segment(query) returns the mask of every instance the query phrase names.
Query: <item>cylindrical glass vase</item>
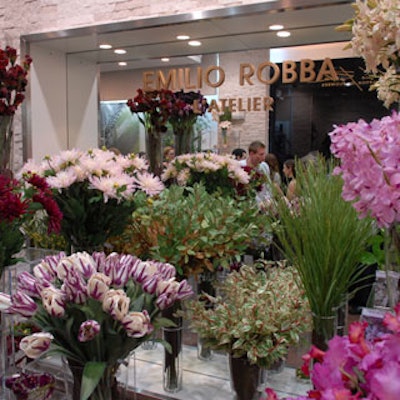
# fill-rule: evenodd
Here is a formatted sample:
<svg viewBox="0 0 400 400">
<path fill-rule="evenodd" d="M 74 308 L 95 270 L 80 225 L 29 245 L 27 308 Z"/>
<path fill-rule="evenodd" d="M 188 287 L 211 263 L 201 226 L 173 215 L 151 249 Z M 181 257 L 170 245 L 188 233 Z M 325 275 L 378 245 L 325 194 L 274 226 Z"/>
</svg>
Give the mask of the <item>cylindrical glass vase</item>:
<svg viewBox="0 0 400 400">
<path fill-rule="evenodd" d="M 328 344 L 329 340 L 335 336 L 337 328 L 337 315 L 323 316 L 317 315 L 313 313 L 312 317 L 313 319 L 312 344 L 324 351 L 328 348 Z"/>
<path fill-rule="evenodd" d="M 146 154 L 149 164 L 149 170 L 156 175 L 160 176 L 162 171 L 162 133 L 156 130 L 154 126 L 149 126 L 146 130 L 145 136 L 146 140 Z"/>
<path fill-rule="evenodd" d="M 193 125 L 186 125 L 188 126 L 176 127 L 174 129 L 175 157 L 176 156 L 184 154 L 191 153 L 192 151 L 193 129 Z"/>
<path fill-rule="evenodd" d="M 171 352 L 164 348 L 163 373 L 163 387 L 166 392 L 174 393 L 180 391 L 182 388 L 182 335 L 183 331 L 182 324 L 179 324 L 179 326 L 170 328 L 162 328 L 163 334 L 163 340 L 169 344 Z"/>
</svg>

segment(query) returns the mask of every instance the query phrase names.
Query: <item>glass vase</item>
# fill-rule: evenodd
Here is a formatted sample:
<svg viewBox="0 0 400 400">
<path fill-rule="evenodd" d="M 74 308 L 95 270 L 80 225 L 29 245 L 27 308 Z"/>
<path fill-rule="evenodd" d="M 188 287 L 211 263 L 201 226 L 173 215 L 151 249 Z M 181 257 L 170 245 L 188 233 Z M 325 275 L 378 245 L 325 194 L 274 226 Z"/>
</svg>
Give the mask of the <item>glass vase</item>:
<svg viewBox="0 0 400 400">
<path fill-rule="evenodd" d="M 146 154 L 149 164 L 149 171 L 156 175 L 160 176 L 162 171 L 162 132 L 157 130 L 154 126 L 150 125 L 146 127 L 146 132 L 145 136 L 146 140 Z"/>
<path fill-rule="evenodd" d="M 118 383 L 116 377 L 116 373 L 118 369 L 119 365 L 111 365 L 107 366 L 99 382 L 88 399 L 91 400 L 105 400 L 120 399 L 124 396 L 120 391 L 124 391 L 118 387 Z M 81 390 L 82 378 L 84 366 L 72 360 L 68 360 L 68 364 L 73 378 L 72 393 L 69 393 L 71 400 L 81 400 Z"/>
<path fill-rule="evenodd" d="M 174 393 L 180 391 L 182 387 L 182 325 L 179 326 L 174 328 L 163 328 L 163 338 L 170 346 L 171 352 L 164 348 L 163 373 L 163 387 L 166 392 Z"/>
<path fill-rule="evenodd" d="M 12 171 L 11 160 L 12 152 L 13 132 L 12 128 L 13 124 L 13 115 L 1 115 L 0 118 L 0 173 L 10 177 L 12 176 Z"/>
<path fill-rule="evenodd" d="M 192 151 L 193 131 L 193 125 L 188 125 L 190 126 L 175 127 L 174 130 L 175 153 L 175 157 L 176 156 L 193 152 Z"/>
<path fill-rule="evenodd" d="M 335 336 L 337 328 L 337 315 L 323 316 L 317 315 L 313 313 L 312 316 L 313 322 L 312 339 L 312 344 L 324 351 L 328 348 L 328 344 L 329 340 Z"/>
<path fill-rule="evenodd" d="M 259 398 L 259 394 L 258 389 L 265 385 L 264 376 L 264 370 L 256 364 L 251 364 L 247 358 L 247 356 L 239 357 L 234 357 L 229 354 L 229 366 L 232 388 L 236 394 L 236 400 L 254 400 Z"/>
</svg>

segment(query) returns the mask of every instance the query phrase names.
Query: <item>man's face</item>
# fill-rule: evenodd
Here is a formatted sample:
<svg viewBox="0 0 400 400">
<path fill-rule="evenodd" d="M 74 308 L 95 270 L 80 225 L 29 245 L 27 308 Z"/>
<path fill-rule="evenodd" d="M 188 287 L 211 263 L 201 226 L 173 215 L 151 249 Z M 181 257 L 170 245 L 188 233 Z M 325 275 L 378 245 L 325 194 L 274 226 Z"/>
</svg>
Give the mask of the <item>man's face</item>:
<svg viewBox="0 0 400 400">
<path fill-rule="evenodd" d="M 250 151 L 249 156 L 251 160 L 251 163 L 255 166 L 259 165 L 261 162 L 265 161 L 266 151 L 265 153 L 265 148 L 260 148 L 255 152 L 251 152 Z"/>
</svg>

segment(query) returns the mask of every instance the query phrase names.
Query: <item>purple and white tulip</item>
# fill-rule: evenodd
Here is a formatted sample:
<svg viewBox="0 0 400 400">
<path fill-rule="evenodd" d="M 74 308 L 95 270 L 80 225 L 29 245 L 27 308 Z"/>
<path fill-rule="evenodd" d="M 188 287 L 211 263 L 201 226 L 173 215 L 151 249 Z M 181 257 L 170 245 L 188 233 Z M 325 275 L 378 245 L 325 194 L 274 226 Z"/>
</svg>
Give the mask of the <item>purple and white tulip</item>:
<svg viewBox="0 0 400 400">
<path fill-rule="evenodd" d="M 100 325 L 97 321 L 93 320 L 87 320 L 82 323 L 79 329 L 78 338 L 79 342 L 87 342 L 91 340 L 97 336 L 100 331 Z"/>
<path fill-rule="evenodd" d="M 133 279 L 139 283 L 141 283 L 144 281 L 149 277 L 157 273 L 158 271 L 157 265 L 155 262 L 149 261 L 142 261 L 144 262 L 137 263 L 132 271 L 132 275 Z"/>
<path fill-rule="evenodd" d="M 68 257 L 70 261 L 74 264 L 75 268 L 84 278 L 88 279 L 93 273 L 97 272 L 97 264 L 96 262 L 91 255 L 86 252 L 77 252 L 79 253 L 75 253 Z"/>
<path fill-rule="evenodd" d="M 103 306 L 103 310 L 111 315 L 115 319 L 120 321 L 126 316 L 129 311 L 130 299 L 123 290 L 119 289 L 117 290 L 111 289 L 104 295 Z"/>
<path fill-rule="evenodd" d="M 32 316 L 36 313 L 38 307 L 33 299 L 29 296 L 23 292 L 17 292 L 11 296 L 12 304 L 8 311 L 13 314 L 17 314 L 22 316 L 28 318 Z"/>
<path fill-rule="evenodd" d="M 8 311 L 12 304 L 11 297 L 12 296 L 0 292 L 0 311 Z"/>
<path fill-rule="evenodd" d="M 61 288 L 65 293 L 67 300 L 71 300 L 73 302 L 77 304 L 82 304 L 86 301 L 87 297 L 87 289 L 86 282 L 80 273 L 76 270 L 70 270 L 67 276 L 64 280 L 64 282 Z"/>
<path fill-rule="evenodd" d="M 42 304 L 45 309 L 51 316 L 60 318 L 65 315 L 65 299 L 66 297 L 64 292 L 54 287 L 47 287 L 41 291 Z"/>
<path fill-rule="evenodd" d="M 102 273 L 98 272 L 90 277 L 87 284 L 87 295 L 99 301 L 103 301 L 105 294 L 109 289 L 111 282 L 111 278 Z"/>
<path fill-rule="evenodd" d="M 23 292 L 28 295 L 32 297 L 40 297 L 38 288 L 37 287 L 38 280 L 32 275 L 29 272 L 25 271 L 23 272 L 17 276 L 17 290 Z"/>
<path fill-rule="evenodd" d="M 33 269 L 33 273 L 35 277 L 41 280 L 45 280 L 53 283 L 57 276 L 56 271 L 56 265 L 54 270 L 51 264 L 43 260 L 42 262 L 36 265 Z"/>
<path fill-rule="evenodd" d="M 122 323 L 126 331 L 128 336 L 131 337 L 138 338 L 143 337 L 151 333 L 154 329 L 151 323 L 151 321 L 148 313 L 145 309 L 143 312 L 130 312 L 123 318 Z"/>
<path fill-rule="evenodd" d="M 20 345 L 20 349 L 25 353 L 27 357 L 34 359 L 39 357 L 48 350 L 54 337 L 49 333 L 42 332 L 36 333 L 25 337 L 21 340 Z"/>
<path fill-rule="evenodd" d="M 127 282 L 130 278 L 130 274 L 132 266 L 134 260 L 133 256 L 124 255 L 124 258 L 117 253 L 111 253 L 105 261 L 104 273 L 112 279 L 112 285 L 118 288 L 125 286 Z"/>
</svg>

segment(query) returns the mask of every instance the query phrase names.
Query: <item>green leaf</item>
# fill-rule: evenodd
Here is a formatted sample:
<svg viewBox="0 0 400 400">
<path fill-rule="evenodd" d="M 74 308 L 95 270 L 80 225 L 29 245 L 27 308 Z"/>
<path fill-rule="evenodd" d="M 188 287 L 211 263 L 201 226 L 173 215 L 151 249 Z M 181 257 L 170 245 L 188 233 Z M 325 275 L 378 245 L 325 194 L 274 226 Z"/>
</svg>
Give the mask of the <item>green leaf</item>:
<svg viewBox="0 0 400 400">
<path fill-rule="evenodd" d="M 81 400 L 87 400 L 91 395 L 98 384 L 107 366 L 106 362 L 87 362 L 84 367 L 82 379 L 81 392 L 80 396 Z"/>
</svg>

